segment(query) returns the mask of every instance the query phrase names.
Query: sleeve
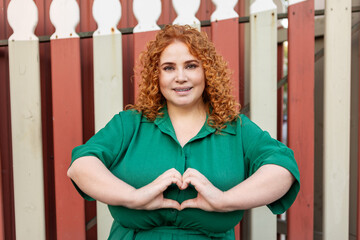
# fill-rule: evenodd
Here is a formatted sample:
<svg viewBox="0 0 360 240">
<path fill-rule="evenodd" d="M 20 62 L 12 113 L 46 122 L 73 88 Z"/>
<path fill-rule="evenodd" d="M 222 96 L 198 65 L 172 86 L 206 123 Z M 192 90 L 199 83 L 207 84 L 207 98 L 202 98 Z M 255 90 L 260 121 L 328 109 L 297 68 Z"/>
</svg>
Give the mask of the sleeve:
<svg viewBox="0 0 360 240">
<path fill-rule="evenodd" d="M 293 151 L 283 144 L 270 136 L 268 132 L 262 130 L 254 123 L 248 119 L 245 115 L 240 115 L 241 126 L 241 130 L 244 154 L 245 166 L 247 177 L 251 176 L 254 173 L 262 166 L 268 164 L 273 164 L 281 166 L 285 168 L 295 177 L 295 181 L 291 187 L 285 195 L 276 201 L 268 205 L 268 208 L 275 214 L 280 214 L 286 211 L 292 204 L 295 200 L 300 188 L 300 175 L 298 167 L 294 157 Z"/>
<path fill-rule="evenodd" d="M 125 112 L 121 112 L 113 117 L 107 124 L 105 127 L 100 130 L 84 144 L 76 147 L 72 151 L 71 165 L 77 159 L 81 157 L 88 156 L 93 156 L 97 158 L 111 171 L 121 161 L 121 157 L 126 151 L 127 147 L 130 142 L 132 137 L 135 130 L 135 121 L 131 119 L 131 115 L 136 115 L 133 113 Z M 86 194 L 72 181 L 75 187 L 82 197 L 88 200 L 95 200 Z"/>
</svg>

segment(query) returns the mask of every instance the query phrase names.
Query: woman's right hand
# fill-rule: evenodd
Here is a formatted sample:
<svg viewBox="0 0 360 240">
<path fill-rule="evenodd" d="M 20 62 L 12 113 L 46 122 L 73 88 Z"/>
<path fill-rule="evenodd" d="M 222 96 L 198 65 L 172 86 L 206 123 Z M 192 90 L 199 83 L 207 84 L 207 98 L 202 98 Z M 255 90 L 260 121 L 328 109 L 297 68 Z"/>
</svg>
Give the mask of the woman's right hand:
<svg viewBox="0 0 360 240">
<path fill-rule="evenodd" d="M 138 189 L 134 189 L 131 194 L 133 201 L 130 202 L 127 207 L 129 208 L 141 210 L 153 210 L 163 208 L 172 208 L 180 210 L 180 204 L 175 200 L 164 198 L 163 193 L 171 184 L 176 184 L 180 188 L 182 185 L 182 177 L 180 173 L 175 169 L 173 168 L 166 171 L 154 180 L 154 181 L 143 187 Z"/>
</svg>

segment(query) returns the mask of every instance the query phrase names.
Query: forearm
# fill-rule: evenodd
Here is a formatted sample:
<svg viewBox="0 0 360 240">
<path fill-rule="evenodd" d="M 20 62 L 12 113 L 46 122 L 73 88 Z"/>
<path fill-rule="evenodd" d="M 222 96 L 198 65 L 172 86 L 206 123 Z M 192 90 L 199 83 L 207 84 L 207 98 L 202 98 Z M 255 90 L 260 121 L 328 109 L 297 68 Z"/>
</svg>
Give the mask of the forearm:
<svg viewBox="0 0 360 240">
<path fill-rule="evenodd" d="M 131 203 L 131 199 L 130 195 L 134 192 L 135 188 L 126 183 L 115 176 L 108 170 L 100 160 L 95 157 L 91 156 L 86 156 L 78 159 L 72 164 L 67 173 L 68 177 L 70 177 L 78 186 L 82 191 L 90 196 L 95 199 L 110 205 L 118 205 L 127 206 Z"/>
<path fill-rule="evenodd" d="M 260 206 L 269 204 L 277 200 L 286 194 L 295 180 L 292 174 L 286 169 L 280 166 L 276 165 L 269 164 L 261 167 L 251 176 L 247 179 L 233 188 L 229 190 L 224 193 L 224 210 L 229 211 L 244 209 L 248 209 Z"/>
</svg>

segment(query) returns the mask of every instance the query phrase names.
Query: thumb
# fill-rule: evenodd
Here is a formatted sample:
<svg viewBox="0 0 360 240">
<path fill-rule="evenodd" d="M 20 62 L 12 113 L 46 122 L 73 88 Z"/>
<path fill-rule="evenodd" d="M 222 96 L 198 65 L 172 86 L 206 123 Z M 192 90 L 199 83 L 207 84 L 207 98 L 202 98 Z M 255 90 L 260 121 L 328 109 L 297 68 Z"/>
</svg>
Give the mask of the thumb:
<svg viewBox="0 0 360 240">
<path fill-rule="evenodd" d="M 160 207 L 165 208 L 171 208 L 175 209 L 180 210 L 181 208 L 180 204 L 176 201 L 171 199 L 168 199 L 164 198 L 162 204 L 162 206 Z"/>
<path fill-rule="evenodd" d="M 190 199 L 183 202 L 182 202 L 181 206 L 181 210 L 185 209 L 186 208 L 198 208 L 198 205 L 196 200 L 198 199 L 196 198 L 192 199 Z"/>
</svg>

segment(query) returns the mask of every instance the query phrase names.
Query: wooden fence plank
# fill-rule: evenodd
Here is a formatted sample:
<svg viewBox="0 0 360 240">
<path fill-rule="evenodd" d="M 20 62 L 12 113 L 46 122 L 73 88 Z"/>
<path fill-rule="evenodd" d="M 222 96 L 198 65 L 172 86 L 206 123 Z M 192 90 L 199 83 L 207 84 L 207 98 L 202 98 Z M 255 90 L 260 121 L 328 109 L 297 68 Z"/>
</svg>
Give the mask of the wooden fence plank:
<svg viewBox="0 0 360 240">
<path fill-rule="evenodd" d="M 288 145 L 293 151 L 301 173 L 301 189 L 296 201 L 288 212 L 288 239 L 291 240 L 313 239 L 313 227 L 314 189 L 314 47 L 314 0 L 307 0 L 293 4 L 290 0 L 290 5 L 288 9 L 289 15 L 288 42 L 289 49 L 288 54 L 288 67 L 289 71 L 288 78 Z"/>
<path fill-rule="evenodd" d="M 95 0 L 93 7 L 93 14 L 99 28 L 93 33 L 93 42 L 94 80 L 94 103 L 95 125 L 95 133 L 104 127 L 113 116 L 123 109 L 123 92 L 122 69 L 122 38 L 121 34 L 116 28 L 121 16 L 121 6 L 118 0 L 111 1 Z M 107 239 L 112 225 L 113 219 L 106 204 L 97 201 L 97 232 L 98 239 Z"/>
<path fill-rule="evenodd" d="M 350 118 L 350 83 L 351 75 L 350 71 L 351 47 L 351 0 L 327 0 L 325 8 L 325 31 L 324 94 L 324 157 L 323 161 L 324 167 L 323 204 L 323 233 L 324 239 L 329 240 L 348 239 L 349 235 L 349 182 Z"/>
<path fill-rule="evenodd" d="M 44 191 L 41 119 L 40 67 L 39 56 L 39 42 L 34 32 L 38 20 L 37 7 L 33 1 L 25 0 L 15 0 L 10 2 L 8 9 L 8 21 L 14 32 L 9 39 L 9 61 L 10 83 L 11 116 L 12 134 L 12 149 L 13 161 L 15 212 L 15 221 L 16 237 L 19 239 L 45 239 L 45 214 Z"/>
<path fill-rule="evenodd" d="M 54 152 L 54 161 L 56 208 L 57 240 L 70 240 L 74 239 L 85 240 L 86 236 L 85 231 L 85 216 L 84 201 L 76 191 L 71 182 L 66 175 L 69 165 L 71 157 L 71 152 L 74 147 L 83 143 L 81 82 L 80 40 L 75 31 L 75 27 L 79 21 L 79 11 L 77 3 L 72 0 L 54 0 L 51 5 L 50 10 L 50 18 L 56 29 L 55 33 L 51 37 L 50 43 L 51 47 L 52 90 L 53 116 Z"/>
<path fill-rule="evenodd" d="M 251 41 L 250 54 L 250 104 L 251 102 L 250 115 L 251 119 L 263 129 L 269 132 L 272 137 L 276 139 L 277 127 L 277 75 L 276 71 L 277 67 L 277 18 L 276 5 L 270 0 L 265 2 L 257 0 L 250 7 L 250 37 Z M 250 234 L 249 239 L 256 240 L 264 240 L 262 239 L 272 240 L 276 240 L 276 217 L 265 206 L 250 210 Z"/>
</svg>

